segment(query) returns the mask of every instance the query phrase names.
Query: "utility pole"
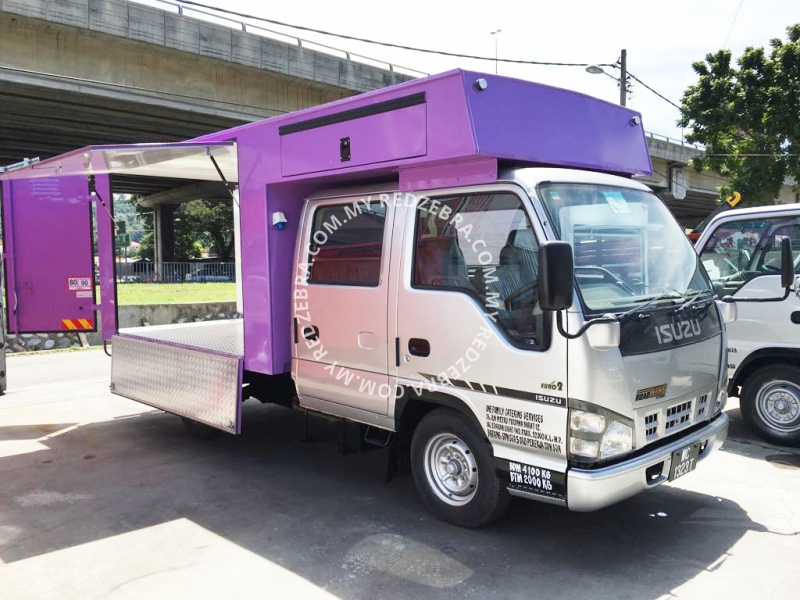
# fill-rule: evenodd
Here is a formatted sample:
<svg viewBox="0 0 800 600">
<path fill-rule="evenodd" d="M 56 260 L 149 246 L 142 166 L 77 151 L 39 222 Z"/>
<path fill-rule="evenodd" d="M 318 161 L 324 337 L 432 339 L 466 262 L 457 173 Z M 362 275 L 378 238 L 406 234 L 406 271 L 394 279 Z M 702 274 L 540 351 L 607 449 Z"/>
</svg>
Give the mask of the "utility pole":
<svg viewBox="0 0 800 600">
<path fill-rule="evenodd" d="M 628 86 L 627 85 L 627 54 L 626 49 L 621 49 L 620 66 L 621 73 L 620 80 L 620 106 L 626 106 Z"/>
</svg>

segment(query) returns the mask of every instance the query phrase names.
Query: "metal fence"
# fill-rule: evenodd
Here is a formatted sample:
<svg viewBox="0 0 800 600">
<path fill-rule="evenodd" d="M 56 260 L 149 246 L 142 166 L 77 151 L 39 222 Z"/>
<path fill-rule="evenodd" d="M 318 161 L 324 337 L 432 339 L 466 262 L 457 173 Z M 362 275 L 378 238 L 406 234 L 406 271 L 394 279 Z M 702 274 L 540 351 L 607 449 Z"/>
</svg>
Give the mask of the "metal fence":
<svg viewBox="0 0 800 600">
<path fill-rule="evenodd" d="M 116 267 L 116 274 L 118 283 L 149 283 L 236 282 L 235 262 L 160 262 L 138 261 L 136 262 L 117 262 Z"/>
</svg>

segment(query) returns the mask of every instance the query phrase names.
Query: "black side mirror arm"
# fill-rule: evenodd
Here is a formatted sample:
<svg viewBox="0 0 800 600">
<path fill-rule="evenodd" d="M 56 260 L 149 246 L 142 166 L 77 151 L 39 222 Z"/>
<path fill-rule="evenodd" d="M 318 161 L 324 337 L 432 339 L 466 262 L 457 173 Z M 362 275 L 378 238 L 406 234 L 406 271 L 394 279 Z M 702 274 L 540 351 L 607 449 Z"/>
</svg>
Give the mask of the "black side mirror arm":
<svg viewBox="0 0 800 600">
<path fill-rule="evenodd" d="M 567 339 L 576 339 L 582 336 L 593 325 L 605 323 L 614 323 L 619 320 L 614 316 L 606 316 L 593 319 L 585 323 L 576 333 L 572 334 L 568 333 L 564 328 L 562 317 L 562 311 L 558 310 L 555 315 L 557 328 L 560 334 Z"/>
<path fill-rule="evenodd" d="M 752 302 L 757 303 L 780 302 L 787 299 L 791 292 L 791 288 L 784 288 L 784 295 L 779 297 L 763 298 L 740 298 L 727 295 L 721 299 L 722 302 L 731 303 L 748 303 Z"/>
</svg>

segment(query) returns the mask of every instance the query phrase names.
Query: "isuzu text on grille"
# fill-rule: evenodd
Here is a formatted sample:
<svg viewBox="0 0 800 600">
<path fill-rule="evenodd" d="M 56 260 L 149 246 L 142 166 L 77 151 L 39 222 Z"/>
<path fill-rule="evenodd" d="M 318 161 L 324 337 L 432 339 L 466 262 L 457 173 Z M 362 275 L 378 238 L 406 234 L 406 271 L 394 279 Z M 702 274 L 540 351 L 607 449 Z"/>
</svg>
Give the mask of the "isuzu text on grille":
<svg viewBox="0 0 800 600">
<path fill-rule="evenodd" d="M 691 320 L 677 321 L 670 324 L 661 325 L 655 329 L 655 331 L 659 344 L 663 344 L 699 336 L 701 332 L 701 326 L 696 318 Z"/>
</svg>

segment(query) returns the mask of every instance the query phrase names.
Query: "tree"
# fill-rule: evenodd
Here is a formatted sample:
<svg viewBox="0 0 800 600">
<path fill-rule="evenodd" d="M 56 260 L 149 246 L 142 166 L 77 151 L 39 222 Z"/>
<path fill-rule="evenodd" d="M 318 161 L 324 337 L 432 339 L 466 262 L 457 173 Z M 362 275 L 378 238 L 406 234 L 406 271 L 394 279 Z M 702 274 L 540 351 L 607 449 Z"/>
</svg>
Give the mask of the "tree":
<svg viewBox="0 0 800 600">
<path fill-rule="evenodd" d="M 737 190 L 748 205 L 769 204 L 774 202 L 787 176 L 792 176 L 800 183 L 800 23 L 787 27 L 788 41 L 770 40 L 771 51 L 768 56 L 763 48 L 748 47 L 733 67 L 731 51 L 723 50 L 707 55 L 704 62 L 695 62 L 692 66 L 699 79 L 684 92 L 679 126 L 692 129 L 687 141 L 706 145 L 705 156 L 693 160 L 693 166 L 699 170 L 712 170 L 731 179 L 731 183 L 720 187 L 722 198 Z"/>
<path fill-rule="evenodd" d="M 232 261 L 233 243 L 233 209 L 230 201 L 207 200 L 202 199 L 187 202 L 176 209 L 173 216 L 174 222 L 175 245 L 174 250 L 175 260 L 182 261 L 199 258 L 205 248 L 213 247 L 223 262 Z M 142 236 L 139 257 L 154 260 L 154 236 L 150 222 L 149 231 Z"/>
<path fill-rule="evenodd" d="M 206 246 L 213 247 L 223 262 L 230 262 L 233 249 L 233 209 L 231 201 L 207 200 L 194 200 L 182 206 L 176 214 L 181 220 L 180 224 L 187 227 L 196 234 L 199 239 L 206 242 Z"/>
<path fill-rule="evenodd" d="M 178 223 L 176 223 L 175 240 L 175 245 L 174 252 L 176 261 L 181 262 L 202 257 L 203 247 L 196 237 L 193 231 L 179 230 Z M 153 260 L 155 256 L 154 232 L 150 231 L 143 236 L 140 243 L 139 252 L 139 258 Z"/>
</svg>

